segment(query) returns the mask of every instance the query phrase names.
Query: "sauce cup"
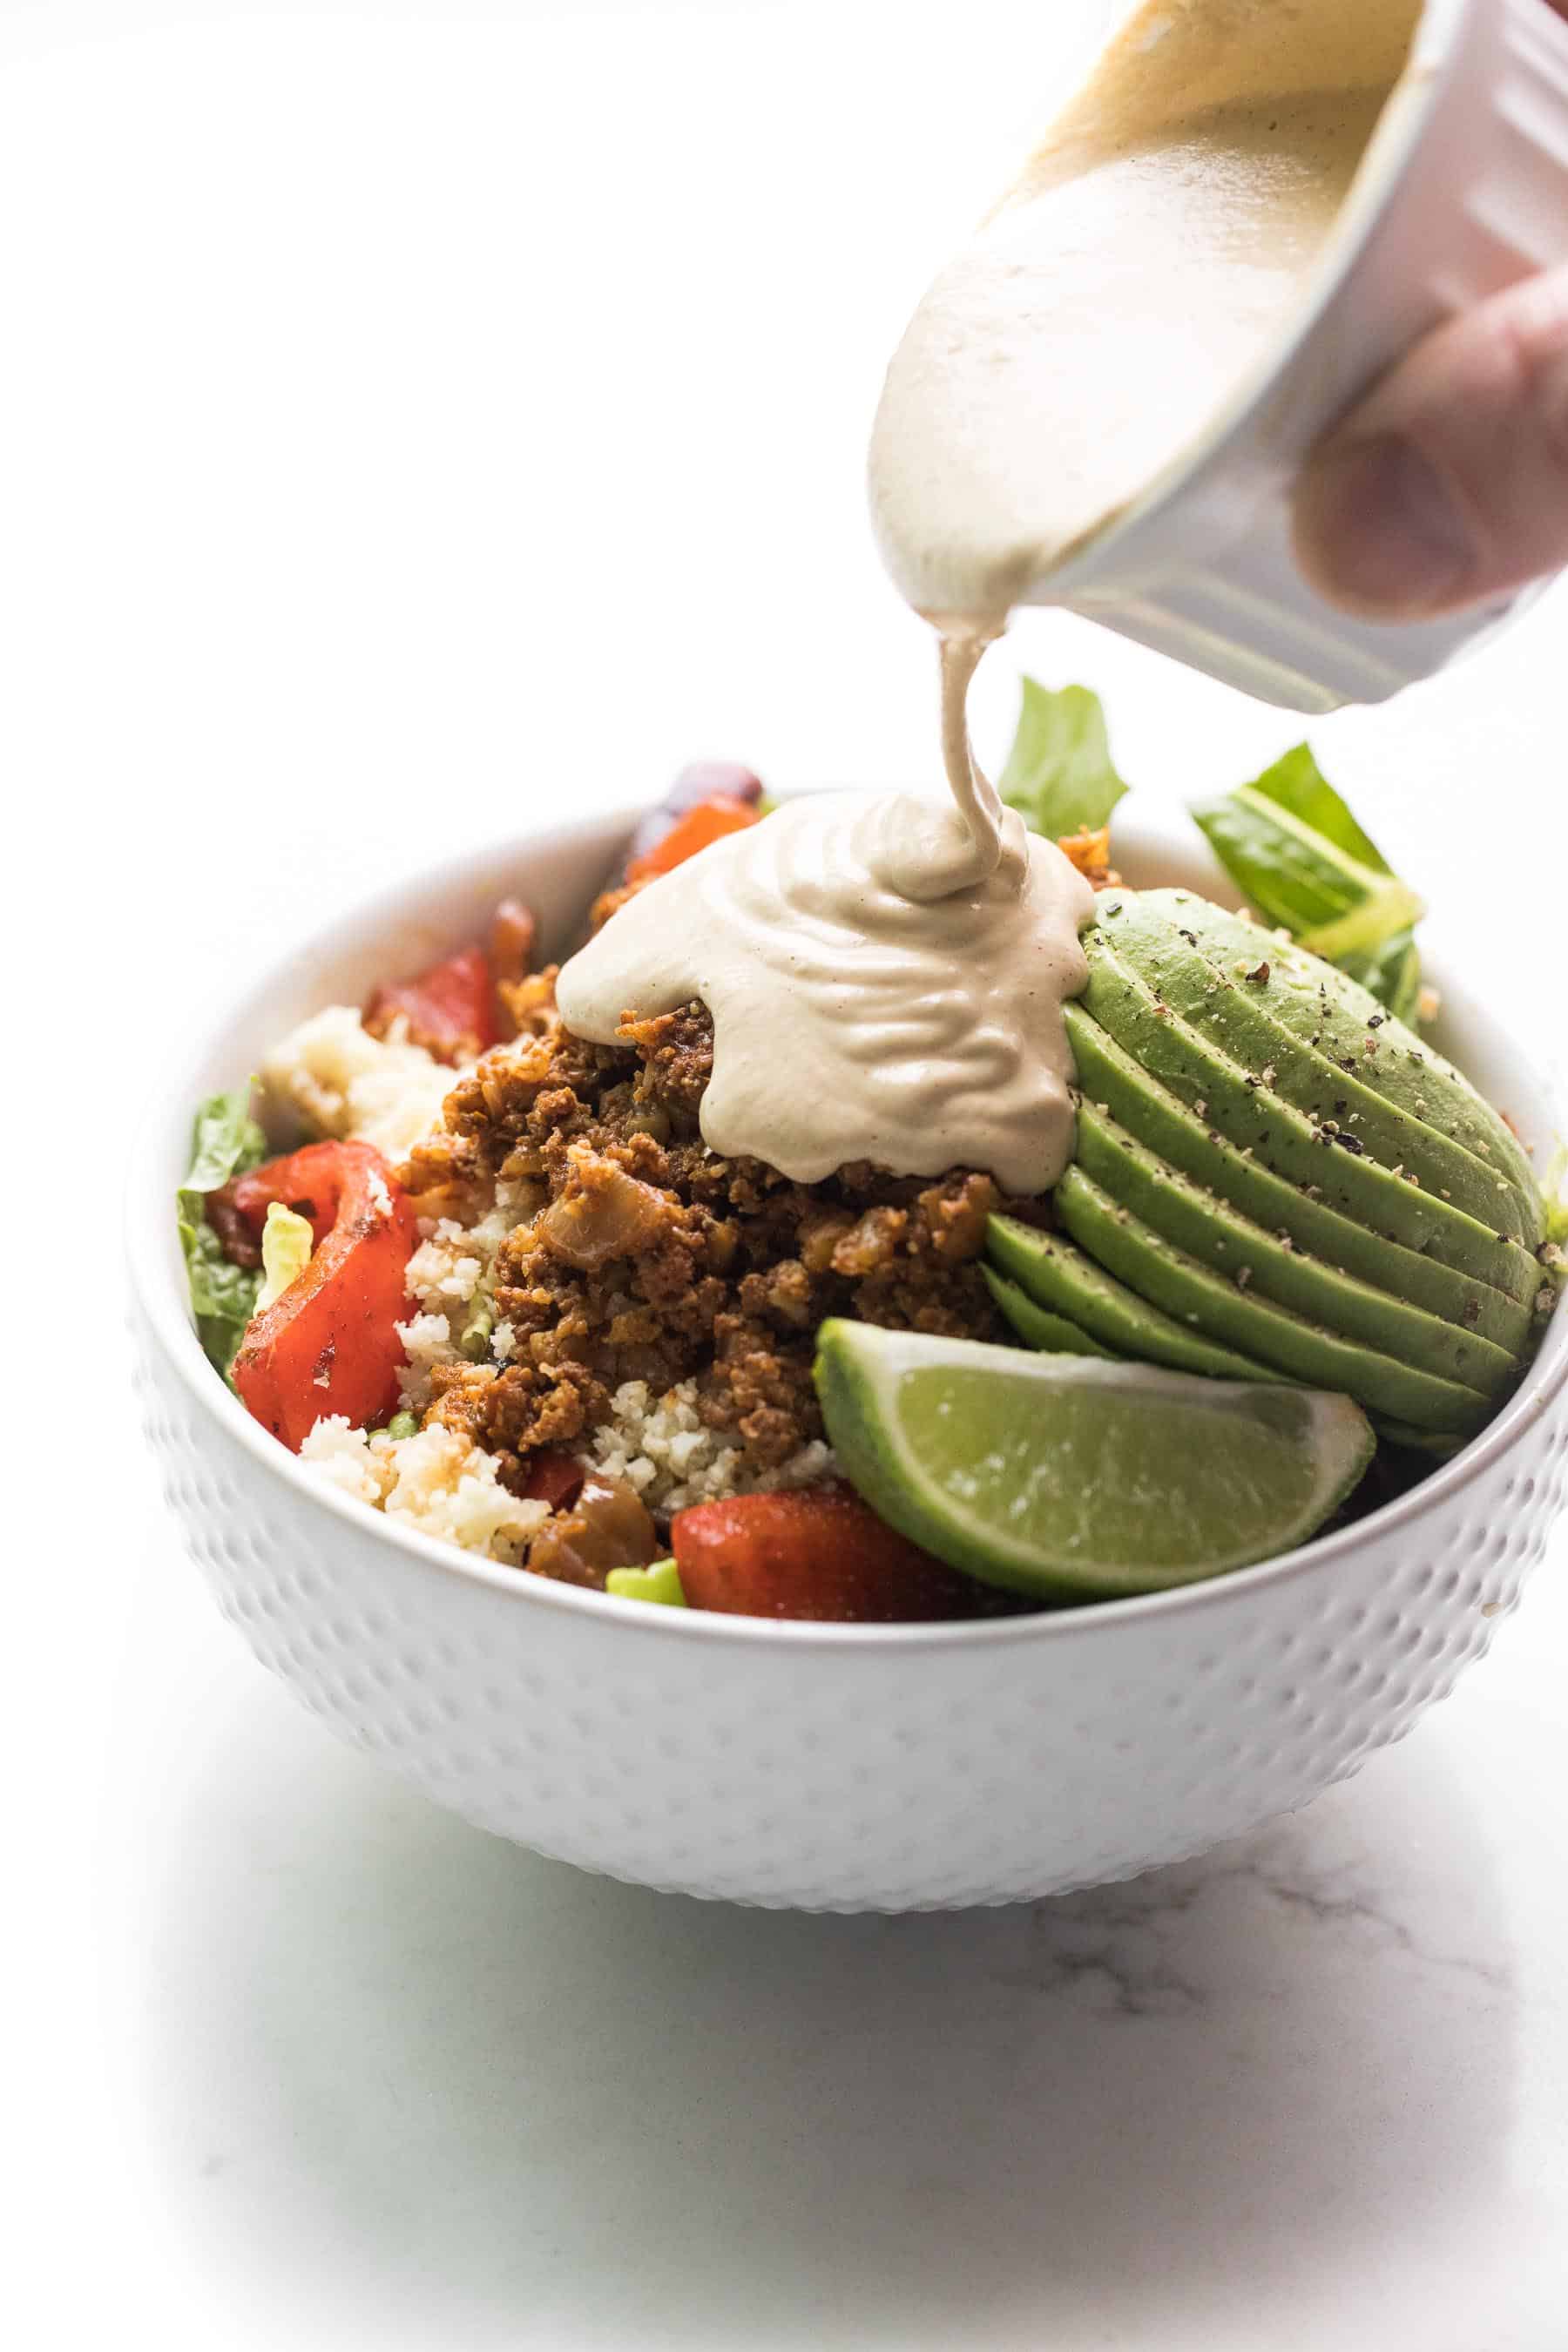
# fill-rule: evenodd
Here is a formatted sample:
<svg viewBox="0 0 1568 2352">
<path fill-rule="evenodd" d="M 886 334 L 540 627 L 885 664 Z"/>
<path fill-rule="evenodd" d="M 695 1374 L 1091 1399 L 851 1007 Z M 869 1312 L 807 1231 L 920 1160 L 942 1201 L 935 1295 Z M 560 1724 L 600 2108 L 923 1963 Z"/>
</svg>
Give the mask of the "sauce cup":
<svg viewBox="0 0 1568 2352">
<path fill-rule="evenodd" d="M 1415 624 L 1373 624 L 1344 614 L 1321 598 L 1298 570 L 1291 543 L 1291 493 L 1305 454 L 1385 370 L 1429 330 L 1492 294 L 1568 257 L 1568 26 L 1541 0 L 1429 0 L 1417 28 L 1408 68 L 1385 110 L 1301 309 L 1288 333 L 1190 446 L 1123 515 L 1029 587 L 1021 602 L 1066 606 L 1266 701 L 1313 713 L 1388 698 L 1483 638 L 1524 601 L 1517 595 L 1461 614 Z"/>
</svg>

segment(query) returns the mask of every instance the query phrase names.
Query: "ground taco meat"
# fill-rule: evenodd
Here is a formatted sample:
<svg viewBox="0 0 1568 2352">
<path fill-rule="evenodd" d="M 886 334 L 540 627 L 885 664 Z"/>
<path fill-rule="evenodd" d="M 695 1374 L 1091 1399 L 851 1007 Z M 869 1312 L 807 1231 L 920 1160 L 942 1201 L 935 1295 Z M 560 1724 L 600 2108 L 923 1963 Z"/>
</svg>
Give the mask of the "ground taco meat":
<svg viewBox="0 0 1568 2352">
<path fill-rule="evenodd" d="M 823 1433 L 810 1375 L 816 1324 L 831 1313 L 936 1333 L 999 1340 L 1007 1336 L 979 1272 L 987 1214 L 1002 1203 L 991 1177 L 960 1170 L 934 1181 L 900 1179 L 859 1163 L 815 1186 L 797 1185 L 756 1160 L 719 1158 L 701 1142 L 697 1116 L 712 1060 L 712 1024 L 701 1004 L 626 1027 L 624 1045 L 603 1049 L 574 1037 L 559 1024 L 544 973 L 510 992 L 521 1034 L 485 1057 L 447 1097 L 443 1129 L 416 1148 L 399 1173 L 420 1215 L 472 1223 L 492 1207 L 499 1181 L 528 1211 L 495 1254 L 493 1314 L 510 1332 L 508 1361 L 436 1366 L 427 1421 L 468 1437 L 494 1456 L 502 1479 L 521 1487 L 540 1447 L 573 1447 L 603 1423 L 621 1383 L 645 1381 L 655 1394 L 691 1381 L 701 1421 L 738 1448 L 744 1475 L 763 1477 Z M 1041 1217 L 1044 1205 L 1007 1203 L 1016 1213 Z"/>
</svg>

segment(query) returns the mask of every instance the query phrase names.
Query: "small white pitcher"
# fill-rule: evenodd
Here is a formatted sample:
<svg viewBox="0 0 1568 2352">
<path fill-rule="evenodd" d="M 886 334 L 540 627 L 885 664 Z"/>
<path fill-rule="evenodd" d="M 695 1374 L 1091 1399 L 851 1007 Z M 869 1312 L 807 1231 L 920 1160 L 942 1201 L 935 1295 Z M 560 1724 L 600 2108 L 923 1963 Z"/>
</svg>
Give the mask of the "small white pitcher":
<svg viewBox="0 0 1568 2352">
<path fill-rule="evenodd" d="M 1298 570 L 1291 544 L 1292 490 L 1306 453 L 1385 369 L 1435 325 L 1568 255 L 1568 26 L 1540 0 L 1427 0 L 1405 75 L 1389 101 L 1320 267 L 1310 302 L 1264 365 L 1128 511 L 1033 583 L 1022 602 L 1068 607 L 1269 702 L 1309 712 L 1383 699 L 1438 669 L 1518 608 L 1531 591 L 1451 617 L 1405 624 L 1358 621 L 1325 603 Z"/>
</svg>

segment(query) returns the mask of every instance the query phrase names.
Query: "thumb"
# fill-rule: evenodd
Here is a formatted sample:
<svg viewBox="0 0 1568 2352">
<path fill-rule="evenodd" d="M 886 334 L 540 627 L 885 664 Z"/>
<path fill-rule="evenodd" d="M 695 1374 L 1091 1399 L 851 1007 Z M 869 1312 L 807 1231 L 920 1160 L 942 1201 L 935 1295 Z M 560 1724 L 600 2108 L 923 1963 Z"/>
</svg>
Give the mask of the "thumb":
<svg viewBox="0 0 1568 2352">
<path fill-rule="evenodd" d="M 1568 268 L 1525 281 L 1437 330 L 1395 367 L 1313 454 L 1298 488 L 1295 520 L 1297 555 L 1309 579 L 1333 603 L 1369 618 L 1393 620 L 1431 617 L 1503 593 L 1568 563 Z"/>
</svg>

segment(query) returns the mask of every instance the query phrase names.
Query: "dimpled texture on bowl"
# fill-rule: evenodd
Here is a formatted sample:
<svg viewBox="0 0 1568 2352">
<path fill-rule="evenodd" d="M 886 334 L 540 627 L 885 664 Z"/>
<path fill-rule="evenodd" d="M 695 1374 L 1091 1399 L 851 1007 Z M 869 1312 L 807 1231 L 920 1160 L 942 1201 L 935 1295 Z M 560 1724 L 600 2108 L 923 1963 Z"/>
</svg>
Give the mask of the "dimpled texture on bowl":
<svg viewBox="0 0 1568 2352">
<path fill-rule="evenodd" d="M 365 909 L 259 980 L 166 1082 L 136 1147 L 128 1208 L 143 1413 L 172 1510 L 228 1619 L 260 1660 L 343 1738 L 470 1822 L 537 1850 L 657 1887 L 782 1907 L 900 1910 L 1024 1900 L 1184 1858 L 1310 1799 L 1406 1729 L 1486 1647 L 1568 1499 L 1568 1313 L 1559 1316 L 1520 1391 L 1479 1440 L 1398 1505 L 1283 1560 L 1149 1600 L 964 1627 L 819 1628 L 705 1616 L 567 1591 L 405 1533 L 312 1478 L 247 1416 L 199 1353 L 171 1212 L 195 1104 L 320 1003 L 361 1001 L 375 980 L 468 939 L 500 887 L 522 883 L 557 943 L 607 869 L 627 825 L 624 816 L 484 849 Z M 1549 1150 L 1554 1117 L 1526 1057 L 1443 974 L 1446 1045 Z M 1129 882 L 1173 878 L 1215 889 L 1208 863 L 1134 823 L 1118 839 Z"/>
<path fill-rule="evenodd" d="M 226 1616 L 258 1656 L 335 1730 L 468 1821 L 542 1852 L 661 1888 L 770 1906 L 888 1911 L 1006 1902 L 1130 1874 L 1190 1854 L 1308 1800 L 1405 1730 L 1487 1646 L 1568 1498 L 1568 1388 L 1562 1372 L 1493 1459 L 1442 1499 L 1317 1561 L 1184 1595 L 1184 1606 L 1028 1622 L 960 1637 L 818 1636 L 707 1624 L 700 1638 L 634 1603 L 530 1606 L 531 1596 L 389 1541 L 374 1515 L 342 1516 L 278 1477 L 193 1397 L 185 1381 L 142 1329 L 144 1416 L 171 1506 Z"/>
</svg>

